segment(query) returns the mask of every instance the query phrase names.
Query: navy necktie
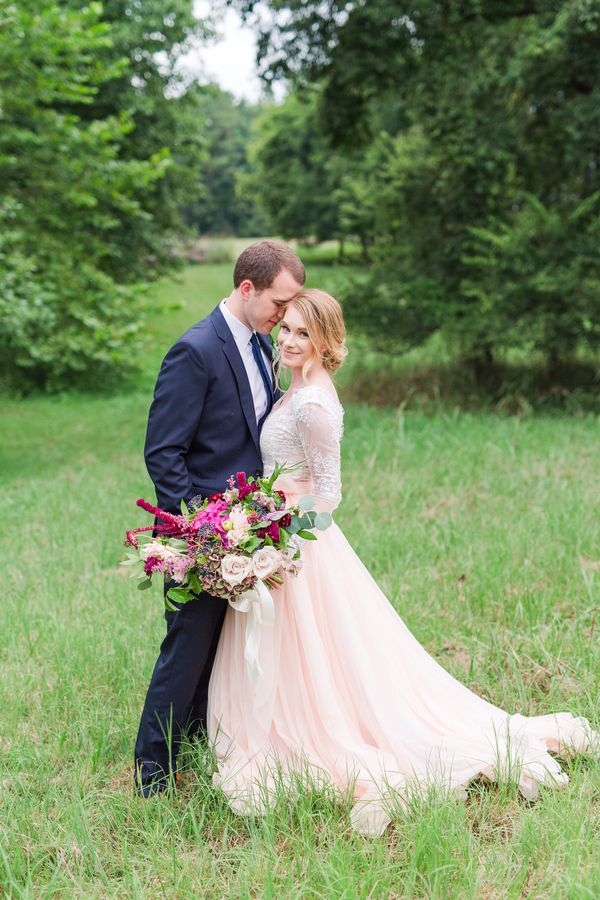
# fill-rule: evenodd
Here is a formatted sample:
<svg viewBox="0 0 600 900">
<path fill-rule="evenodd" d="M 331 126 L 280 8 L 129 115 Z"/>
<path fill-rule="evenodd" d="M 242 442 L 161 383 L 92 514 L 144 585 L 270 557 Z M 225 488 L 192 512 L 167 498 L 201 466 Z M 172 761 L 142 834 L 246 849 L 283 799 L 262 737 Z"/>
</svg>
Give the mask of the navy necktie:
<svg viewBox="0 0 600 900">
<path fill-rule="evenodd" d="M 265 415 L 269 412 L 273 404 L 274 396 L 274 392 L 272 380 L 269 376 L 264 360 L 259 339 L 257 334 L 253 332 L 250 342 L 252 347 L 252 352 L 262 378 L 265 387 L 267 398 L 267 409 Z"/>
</svg>

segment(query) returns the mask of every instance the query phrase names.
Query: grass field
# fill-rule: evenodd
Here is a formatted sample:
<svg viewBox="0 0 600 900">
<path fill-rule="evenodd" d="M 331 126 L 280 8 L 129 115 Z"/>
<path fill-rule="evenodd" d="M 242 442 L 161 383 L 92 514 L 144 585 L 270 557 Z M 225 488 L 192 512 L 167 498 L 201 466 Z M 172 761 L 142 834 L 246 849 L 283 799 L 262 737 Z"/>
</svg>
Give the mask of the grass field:
<svg viewBox="0 0 600 900">
<path fill-rule="evenodd" d="M 534 805 L 521 800 L 513 785 L 473 785 L 467 802 L 433 797 L 396 822 L 381 839 L 364 839 L 350 832 L 348 809 L 323 793 L 280 805 L 262 820 L 236 818 L 211 788 L 205 762 L 192 748 L 178 794 L 141 802 L 130 788 L 132 749 L 144 695 L 164 628 L 158 589 L 139 595 L 117 568 L 124 529 L 142 523 L 134 499 L 153 494 L 141 458 L 146 416 L 156 369 L 171 341 L 229 290 L 227 265 L 187 268 L 179 284 L 162 284 L 159 293 L 170 309 L 153 315 L 143 373 L 136 390 L 111 397 L 76 395 L 0 402 L 2 443 L 0 473 L 5 531 L 0 637 L 0 893 L 10 897 L 300 897 L 321 898 L 478 897 L 593 898 L 600 893 L 598 796 L 600 763 L 587 756 L 566 763 L 572 782 L 564 792 L 546 792 Z M 436 415 L 347 403 L 343 461 L 344 500 L 336 519 L 416 636 L 443 665 L 488 700 L 526 715 L 569 709 L 598 725 L 600 538 L 598 473 L 600 461 L 600 420 L 594 416 L 515 417 L 442 411 Z M 315 270 L 311 281 L 335 289 L 336 271 Z"/>
</svg>

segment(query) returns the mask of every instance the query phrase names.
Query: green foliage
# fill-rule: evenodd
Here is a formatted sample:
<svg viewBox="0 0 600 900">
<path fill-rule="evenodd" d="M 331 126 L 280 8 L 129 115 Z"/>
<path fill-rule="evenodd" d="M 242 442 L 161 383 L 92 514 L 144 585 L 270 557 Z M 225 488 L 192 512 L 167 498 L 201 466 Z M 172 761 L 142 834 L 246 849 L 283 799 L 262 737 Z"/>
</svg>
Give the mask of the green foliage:
<svg viewBox="0 0 600 900">
<path fill-rule="evenodd" d="M 84 119 L 120 115 L 126 110 L 132 126 L 121 141 L 119 155 L 122 159 L 151 160 L 159 156 L 167 161 L 161 176 L 139 194 L 145 214 L 134 222 L 123 216 L 113 232 L 113 239 L 124 250 L 110 261 L 116 278 L 147 280 L 176 265 L 172 250 L 182 231 L 181 208 L 200 193 L 197 178 L 198 167 L 206 154 L 206 139 L 200 89 L 177 72 L 177 60 L 195 41 L 205 35 L 204 25 L 193 16 L 193 0 L 148 0 L 133 3 L 129 0 L 104 0 L 101 6 L 100 21 L 109 27 L 110 42 L 99 54 L 100 61 L 109 68 L 121 65 L 115 78 L 102 80 L 91 102 L 75 110 Z M 62 0 L 61 5 L 76 10 L 82 5 L 76 0 Z"/>
<path fill-rule="evenodd" d="M 416 127 L 393 138 L 383 132 L 371 145 L 368 155 L 370 163 L 363 193 L 369 198 L 370 219 L 372 223 L 372 245 L 369 251 L 373 264 L 368 275 L 361 274 L 353 279 L 353 289 L 347 291 L 348 299 L 344 306 L 347 325 L 368 336 L 374 348 L 385 349 L 392 343 L 396 351 L 405 350 L 426 340 L 438 327 L 449 302 L 444 290 L 442 273 L 444 242 L 438 235 L 438 227 L 443 208 L 435 202 L 435 183 L 439 170 L 427 152 L 429 145 L 421 130 Z"/>
<path fill-rule="evenodd" d="M 594 197 L 600 189 L 597 149 L 600 139 L 600 0 L 528 4 L 473 0 L 459 4 L 439 4 L 433 0 L 405 5 L 382 0 L 366 3 L 322 2 L 269 2 L 273 16 L 262 18 L 261 54 L 266 77 L 288 76 L 300 91 L 317 78 L 315 119 L 320 133 L 312 140 L 327 139 L 337 154 L 353 160 L 351 173 L 343 172 L 336 198 L 340 202 L 339 235 L 353 228 L 373 266 L 370 279 L 354 286 L 348 320 L 382 345 L 395 350 L 420 344 L 435 330 L 456 343 L 463 354 L 476 362 L 491 362 L 494 352 L 506 346 L 507 326 L 519 345 L 540 348 L 550 359 L 571 354 L 580 343 L 597 350 L 600 313 L 598 270 L 592 255 L 597 228 Z M 289 183 L 273 182 L 270 204 L 293 207 L 297 181 L 292 167 Z M 233 2 L 252 18 L 256 2 Z M 519 263 L 518 239 L 530 248 Z M 505 285 L 504 276 L 519 284 Z M 324 191 L 331 185 L 321 176 Z"/>
<path fill-rule="evenodd" d="M 364 156 L 358 156 L 353 166 L 348 166 L 341 177 L 336 197 L 339 208 L 339 230 L 341 239 L 354 239 L 360 242 L 363 262 L 368 262 L 376 233 L 377 218 L 379 211 L 373 184 L 381 163 L 381 148 L 379 142 L 374 142 L 366 151 Z"/>
<path fill-rule="evenodd" d="M 290 95 L 281 106 L 269 107 L 256 122 L 256 141 L 250 149 L 251 171 L 240 179 L 243 196 L 257 198 L 264 210 L 274 231 L 284 237 L 321 241 L 339 235 L 339 213 L 336 192 L 340 182 L 340 171 L 324 137 L 317 130 L 314 92 L 306 92 L 299 96 Z"/>
<path fill-rule="evenodd" d="M 598 252 L 600 240 L 600 190 L 563 216 L 554 208 L 547 208 L 532 195 L 525 196 L 509 222 L 496 222 L 495 227 L 474 229 L 473 253 L 465 258 L 473 273 L 462 284 L 463 293 L 472 298 L 474 305 L 467 328 L 477 319 L 493 347 L 503 348 L 529 347 L 546 352 L 553 361 L 572 354 L 581 345 L 594 349 L 600 345 L 600 258 Z"/>
<path fill-rule="evenodd" d="M 141 307 L 141 281 L 155 276 L 168 258 L 164 241 L 173 220 L 173 203 L 165 209 L 162 184 L 170 170 L 180 171 L 165 142 L 151 140 L 148 136 L 135 147 L 138 110 L 125 89 L 114 94 L 114 104 L 105 99 L 114 86 L 137 83 L 123 51 L 126 41 L 108 21 L 103 21 L 103 6 L 95 2 L 82 9 L 69 9 L 70 4 L 45 1 L 1 5 L 0 68 L 0 221 L 3 227 L 0 242 L 0 379 L 11 388 L 20 389 L 102 385 L 129 367 L 138 332 Z M 161 119 L 153 98 L 145 97 L 147 117 Z"/>
<path fill-rule="evenodd" d="M 205 127 L 205 157 L 198 172 L 198 200 L 185 206 L 185 219 L 201 233 L 216 234 L 234 234 L 240 236 L 251 236 L 268 232 L 269 226 L 259 206 L 260 191 L 256 194 L 239 190 L 239 183 L 250 170 L 248 155 L 248 146 L 253 134 L 253 126 L 261 111 L 261 105 L 252 106 L 243 101 L 235 103 L 231 95 L 221 90 L 215 85 L 209 85 L 198 89 L 198 105 Z"/>
</svg>

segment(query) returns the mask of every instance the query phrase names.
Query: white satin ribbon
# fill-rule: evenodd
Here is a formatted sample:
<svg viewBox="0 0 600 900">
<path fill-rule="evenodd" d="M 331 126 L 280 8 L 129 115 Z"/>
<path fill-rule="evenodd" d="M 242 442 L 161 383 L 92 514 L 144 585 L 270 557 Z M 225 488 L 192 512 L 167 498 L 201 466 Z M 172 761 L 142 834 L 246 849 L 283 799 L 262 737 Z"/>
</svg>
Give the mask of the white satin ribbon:
<svg viewBox="0 0 600 900">
<path fill-rule="evenodd" d="M 244 651 L 247 673 L 254 686 L 263 674 L 259 659 L 261 632 L 262 623 L 273 623 L 275 619 L 275 610 L 272 595 L 263 582 L 257 578 L 255 587 L 248 590 L 235 600 L 229 599 L 229 604 L 235 611 L 247 614 L 246 627 L 246 641 Z"/>
</svg>

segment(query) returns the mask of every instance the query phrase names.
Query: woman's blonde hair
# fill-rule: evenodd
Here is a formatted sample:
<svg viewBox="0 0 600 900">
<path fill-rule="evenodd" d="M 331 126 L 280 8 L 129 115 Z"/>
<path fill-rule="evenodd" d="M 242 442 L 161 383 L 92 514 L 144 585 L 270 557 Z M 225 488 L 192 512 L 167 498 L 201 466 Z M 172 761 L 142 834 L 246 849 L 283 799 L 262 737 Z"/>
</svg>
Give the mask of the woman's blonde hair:
<svg viewBox="0 0 600 900">
<path fill-rule="evenodd" d="M 335 298 L 320 289 L 307 289 L 299 292 L 289 301 L 289 305 L 295 306 L 303 317 L 308 335 L 314 349 L 311 358 L 304 364 L 302 374 L 305 380 L 310 369 L 319 359 L 326 370 L 331 373 L 337 370 L 342 364 L 348 352 L 345 343 L 345 328 L 341 306 Z"/>
</svg>

